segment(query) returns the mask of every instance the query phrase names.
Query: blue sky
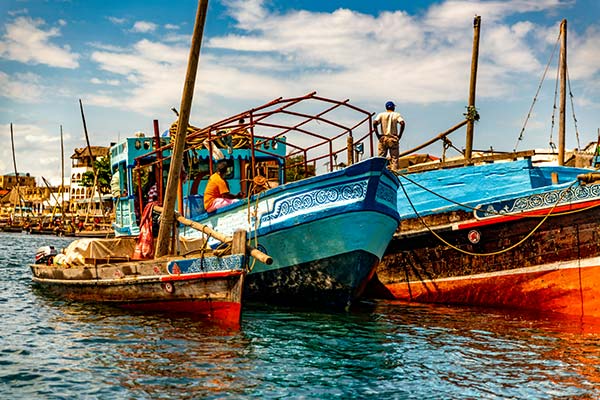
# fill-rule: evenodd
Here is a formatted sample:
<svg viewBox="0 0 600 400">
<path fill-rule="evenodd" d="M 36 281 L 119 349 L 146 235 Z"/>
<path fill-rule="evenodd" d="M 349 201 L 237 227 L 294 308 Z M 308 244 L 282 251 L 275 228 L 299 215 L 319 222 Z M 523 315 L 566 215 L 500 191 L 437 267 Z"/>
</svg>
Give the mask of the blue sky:
<svg viewBox="0 0 600 400">
<path fill-rule="evenodd" d="M 561 19 L 568 19 L 569 72 L 580 145 L 596 140 L 600 121 L 600 5 L 598 0 L 515 0 L 497 1 L 451 0 L 389 1 L 210 0 L 191 121 L 198 127 L 281 96 L 292 97 L 316 91 L 322 96 L 349 100 L 357 106 L 379 113 L 387 100 L 393 100 L 408 123 L 400 150 L 410 149 L 461 121 L 467 104 L 474 14 L 482 17 L 479 69 L 476 104 L 482 117 L 475 129 L 474 149 L 494 149 L 508 151 L 514 149 L 526 116 L 557 38 Z M 179 106 L 197 1 L 2 0 L 0 10 L 0 136 L 7 145 L 0 148 L 0 173 L 13 172 L 9 123 L 14 124 L 18 171 L 60 181 L 60 124 L 63 128 L 67 160 L 73 148 L 85 146 L 78 99 L 83 101 L 91 144 L 104 145 L 140 130 L 150 135 L 154 118 L 164 130 L 174 120 L 170 108 Z M 553 62 L 518 149 L 547 148 L 550 138 L 556 62 Z M 571 108 L 567 110 L 567 148 L 577 147 Z M 464 129 L 449 137 L 458 148 L 464 146 Z M 441 154 L 440 144 L 428 148 L 429 153 Z"/>
</svg>

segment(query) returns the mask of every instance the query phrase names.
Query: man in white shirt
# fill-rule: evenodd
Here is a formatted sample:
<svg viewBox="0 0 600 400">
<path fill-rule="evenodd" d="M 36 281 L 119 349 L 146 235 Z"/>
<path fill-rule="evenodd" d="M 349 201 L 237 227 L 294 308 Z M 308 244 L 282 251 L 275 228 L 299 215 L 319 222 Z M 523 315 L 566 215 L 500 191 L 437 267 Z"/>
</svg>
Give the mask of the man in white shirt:
<svg viewBox="0 0 600 400">
<path fill-rule="evenodd" d="M 379 140 L 378 149 L 378 155 L 381 157 L 386 157 L 389 150 L 390 158 L 390 167 L 392 170 L 396 170 L 398 165 L 399 145 L 399 141 L 405 128 L 405 122 L 403 118 L 399 113 L 395 112 L 395 105 L 392 101 L 388 101 L 385 105 L 386 111 L 378 114 L 373 123 L 374 130 L 376 135 Z M 378 129 L 378 125 L 381 125 L 382 134 L 379 133 Z M 400 125 L 400 130 L 398 131 L 398 125 Z"/>
</svg>

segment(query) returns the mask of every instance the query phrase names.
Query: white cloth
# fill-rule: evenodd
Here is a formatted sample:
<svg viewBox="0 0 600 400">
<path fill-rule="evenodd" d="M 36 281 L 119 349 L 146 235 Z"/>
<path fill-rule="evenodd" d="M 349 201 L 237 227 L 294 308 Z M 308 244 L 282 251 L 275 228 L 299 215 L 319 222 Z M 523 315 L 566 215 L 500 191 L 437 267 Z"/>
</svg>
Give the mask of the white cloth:
<svg viewBox="0 0 600 400">
<path fill-rule="evenodd" d="M 384 135 L 398 136 L 398 124 L 404 121 L 403 117 L 398 112 L 392 111 L 387 111 L 378 114 L 375 119 L 376 122 L 381 125 L 382 133 Z"/>
</svg>

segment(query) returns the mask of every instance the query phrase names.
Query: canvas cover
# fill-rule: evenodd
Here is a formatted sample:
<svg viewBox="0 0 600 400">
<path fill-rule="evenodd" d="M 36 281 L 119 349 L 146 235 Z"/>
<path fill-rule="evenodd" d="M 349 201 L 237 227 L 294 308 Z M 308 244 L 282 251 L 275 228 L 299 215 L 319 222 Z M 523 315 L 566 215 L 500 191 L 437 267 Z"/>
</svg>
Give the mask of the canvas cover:
<svg viewBox="0 0 600 400">
<path fill-rule="evenodd" d="M 121 237 L 117 238 L 97 239 L 99 238 L 87 238 L 76 240 L 73 242 L 54 258 L 54 264 L 67 267 L 72 266 L 81 266 L 85 264 L 85 259 L 104 259 L 128 257 L 132 258 L 137 244 L 137 237 Z M 200 251 L 206 247 L 206 242 L 202 239 L 188 239 L 180 238 L 178 249 L 178 253 L 183 256 L 191 253 Z"/>
</svg>

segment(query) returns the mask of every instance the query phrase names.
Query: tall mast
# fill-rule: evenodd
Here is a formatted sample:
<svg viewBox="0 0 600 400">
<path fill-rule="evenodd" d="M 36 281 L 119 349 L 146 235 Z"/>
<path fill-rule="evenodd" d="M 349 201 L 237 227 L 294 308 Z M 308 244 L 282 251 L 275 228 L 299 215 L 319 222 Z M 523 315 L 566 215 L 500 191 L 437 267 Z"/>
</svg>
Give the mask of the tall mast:
<svg viewBox="0 0 600 400">
<path fill-rule="evenodd" d="M 465 154 L 464 156 L 467 161 L 471 160 L 473 140 L 473 136 L 475 117 L 475 104 L 476 84 L 478 63 L 479 43 L 481 16 L 476 16 L 473 23 L 474 27 L 473 48 L 472 55 L 469 95 L 469 100 L 467 114 L 467 120 Z"/>
<path fill-rule="evenodd" d="M 173 146 L 169 172 L 164 200 L 164 209 L 161 220 L 156 249 L 156 257 L 160 257 L 168 254 L 169 250 L 169 236 L 174 224 L 174 210 L 180 176 L 180 171 L 182 164 L 182 159 L 192 102 L 201 44 L 206 17 L 208 4 L 208 0 L 199 0 L 191 44 L 185 82 L 183 90 L 175 142 Z"/>
<path fill-rule="evenodd" d="M 11 139 L 12 153 L 13 163 L 15 175 L 16 183 L 16 187 L 20 208 L 20 213 L 22 217 L 23 209 L 23 204 L 21 195 L 20 190 L 19 178 L 16 161 L 16 157 L 15 153 L 14 142 L 13 125 L 11 122 L 10 127 Z"/>
<path fill-rule="evenodd" d="M 558 165 L 564 165 L 565 153 L 565 118 L 566 96 L 566 85 L 567 63 L 567 23 L 566 19 L 563 19 L 560 27 L 561 42 L 559 64 L 560 95 L 559 124 L 559 135 L 558 158 Z"/>
<path fill-rule="evenodd" d="M 63 129 L 61 124 L 60 127 L 60 133 L 61 155 L 61 190 L 60 188 L 61 194 L 61 202 L 60 207 L 63 221 L 66 218 L 66 214 L 64 208 L 64 150 L 63 133 Z"/>
</svg>

